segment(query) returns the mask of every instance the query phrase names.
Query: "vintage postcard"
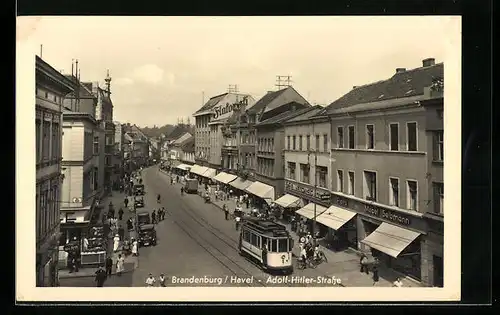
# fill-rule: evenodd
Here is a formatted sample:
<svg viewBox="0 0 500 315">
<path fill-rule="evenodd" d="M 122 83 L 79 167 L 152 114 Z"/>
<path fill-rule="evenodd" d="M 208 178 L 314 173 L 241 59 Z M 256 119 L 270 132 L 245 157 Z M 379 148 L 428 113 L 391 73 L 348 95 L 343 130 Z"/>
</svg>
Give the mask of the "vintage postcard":
<svg viewBox="0 0 500 315">
<path fill-rule="evenodd" d="M 461 272 L 461 130 L 461 18 L 448 16 L 264 17 L 166 17 L 19 16 L 17 20 L 17 119 L 16 296 L 18 301 L 147 301 L 170 302 L 213 301 L 311 302 L 324 301 L 460 301 Z"/>
</svg>

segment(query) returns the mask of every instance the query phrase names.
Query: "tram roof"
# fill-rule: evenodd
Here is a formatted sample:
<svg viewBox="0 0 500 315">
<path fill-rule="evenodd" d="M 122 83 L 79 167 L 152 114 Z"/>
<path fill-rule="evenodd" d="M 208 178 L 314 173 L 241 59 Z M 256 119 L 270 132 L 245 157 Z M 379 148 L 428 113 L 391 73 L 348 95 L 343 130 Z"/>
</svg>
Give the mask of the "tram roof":
<svg viewBox="0 0 500 315">
<path fill-rule="evenodd" d="M 265 234 L 272 234 L 272 236 L 288 236 L 288 232 L 285 226 L 271 221 L 259 219 L 250 218 L 245 220 L 245 225 L 250 228 L 260 233 Z"/>
</svg>

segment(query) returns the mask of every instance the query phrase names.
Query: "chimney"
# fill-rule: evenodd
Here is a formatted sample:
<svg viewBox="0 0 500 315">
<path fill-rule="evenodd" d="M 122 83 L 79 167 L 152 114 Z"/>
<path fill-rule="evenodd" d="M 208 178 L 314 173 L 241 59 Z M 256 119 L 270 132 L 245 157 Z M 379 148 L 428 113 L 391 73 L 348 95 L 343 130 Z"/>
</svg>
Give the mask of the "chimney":
<svg viewBox="0 0 500 315">
<path fill-rule="evenodd" d="M 423 65 L 423 67 L 427 67 L 435 65 L 435 59 L 433 58 L 427 58 L 422 61 Z"/>
<path fill-rule="evenodd" d="M 406 71 L 406 68 L 396 68 L 396 73 L 401 73 Z"/>
</svg>

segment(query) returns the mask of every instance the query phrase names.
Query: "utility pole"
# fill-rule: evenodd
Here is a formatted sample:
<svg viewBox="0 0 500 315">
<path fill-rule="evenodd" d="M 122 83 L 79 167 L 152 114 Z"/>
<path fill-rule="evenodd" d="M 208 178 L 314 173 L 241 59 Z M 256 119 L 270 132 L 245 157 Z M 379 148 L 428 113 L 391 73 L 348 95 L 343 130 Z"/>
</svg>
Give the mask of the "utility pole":
<svg viewBox="0 0 500 315">
<path fill-rule="evenodd" d="M 292 79 L 291 81 L 292 76 L 288 75 L 284 76 L 285 75 L 277 75 L 276 78 L 276 82 L 275 86 L 280 90 L 283 88 L 286 88 L 291 86 Z"/>
</svg>

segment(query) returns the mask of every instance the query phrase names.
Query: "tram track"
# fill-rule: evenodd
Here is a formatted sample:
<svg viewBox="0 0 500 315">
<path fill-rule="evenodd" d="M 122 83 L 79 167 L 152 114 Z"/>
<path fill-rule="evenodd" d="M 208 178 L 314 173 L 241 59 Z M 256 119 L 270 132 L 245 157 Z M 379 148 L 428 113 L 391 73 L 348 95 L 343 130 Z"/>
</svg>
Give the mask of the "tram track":
<svg viewBox="0 0 500 315">
<path fill-rule="evenodd" d="M 243 285 L 252 286 L 265 286 L 265 280 L 254 272 L 248 270 L 244 264 L 250 262 L 237 254 L 238 248 L 233 244 L 237 244 L 235 241 L 222 231 L 205 220 L 205 224 L 198 220 L 194 213 L 186 203 L 181 197 L 180 202 L 181 209 L 166 209 L 172 219 L 173 223 L 181 229 L 185 234 L 202 248 L 206 252 L 217 261 L 226 269 L 235 276 L 242 277 L 252 277 L 255 279 L 254 284 L 242 283 Z M 233 257 L 214 243 L 219 242 L 223 243 L 223 248 L 230 248 L 237 257 Z M 155 191 L 163 191 L 156 185 L 150 184 Z M 200 231 L 208 232 L 211 237 L 204 237 Z M 195 223 L 202 229 L 193 228 L 191 222 Z M 172 197 L 180 198 L 173 193 L 169 191 L 169 195 L 174 194 Z M 217 241 L 214 242 L 207 240 L 214 237 Z M 217 234 L 222 233 L 229 241 Z M 182 220 L 183 217 L 189 220 Z M 171 214 L 175 211 L 175 216 Z M 253 266 L 258 267 L 252 263 Z M 241 259 L 243 261 L 237 261 Z"/>
</svg>

